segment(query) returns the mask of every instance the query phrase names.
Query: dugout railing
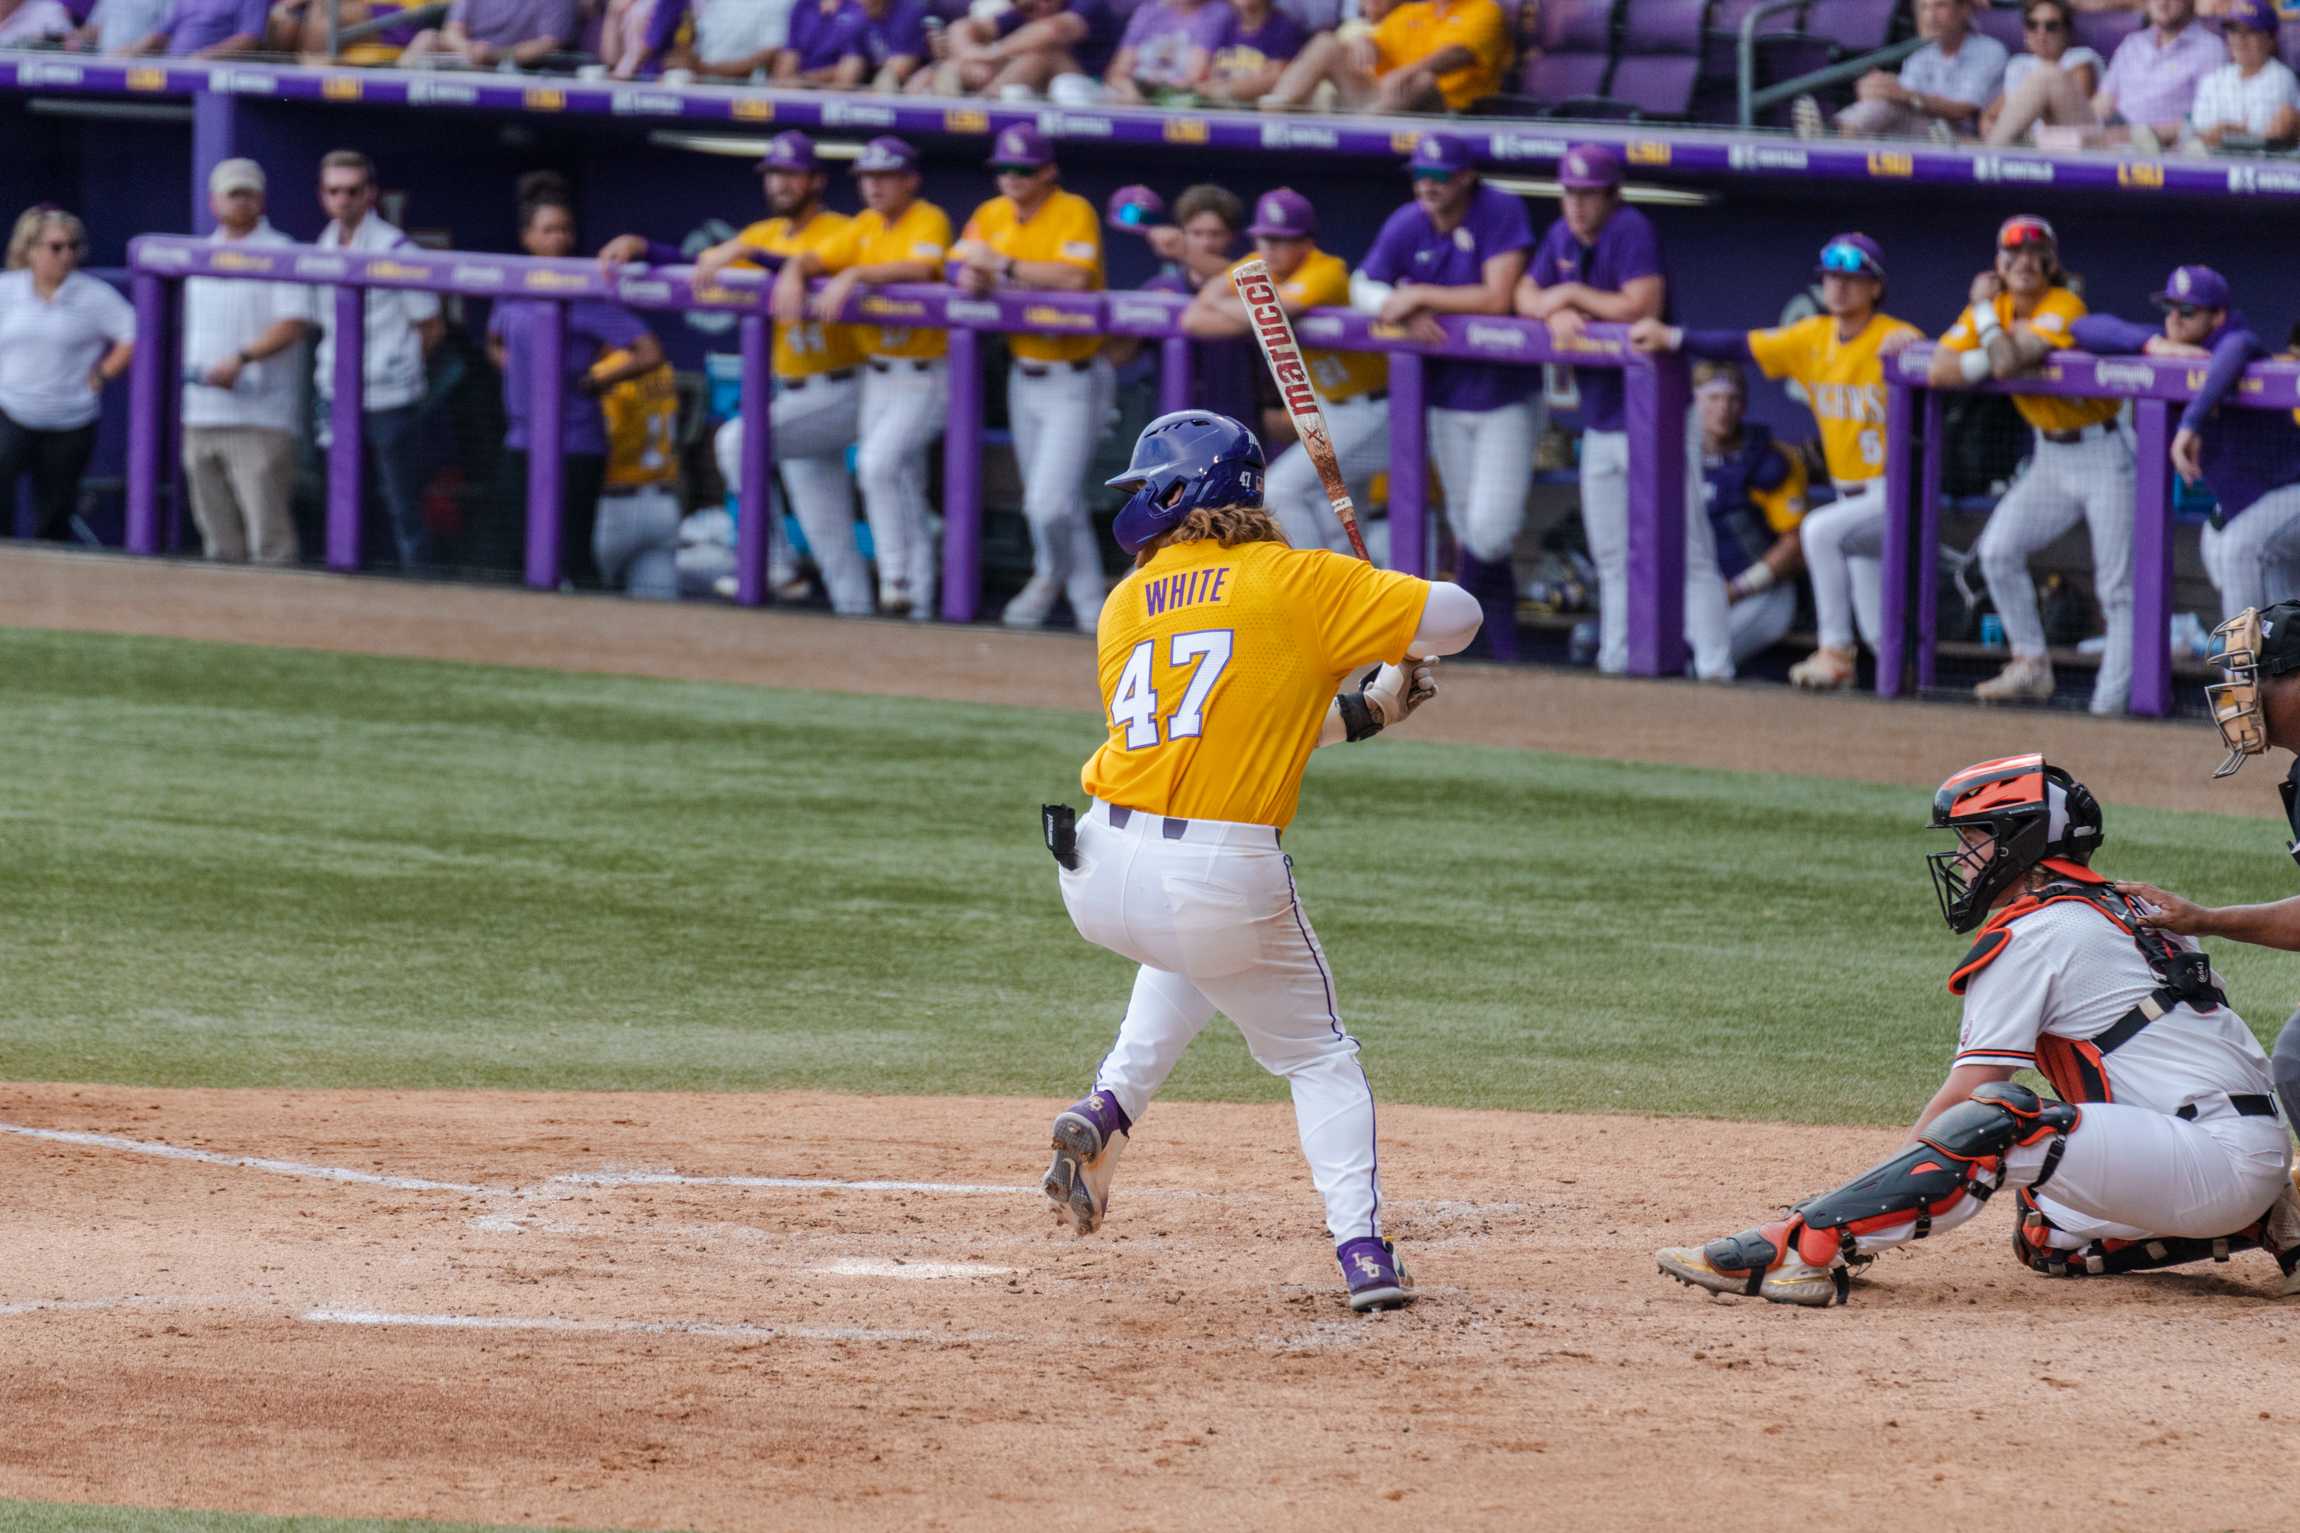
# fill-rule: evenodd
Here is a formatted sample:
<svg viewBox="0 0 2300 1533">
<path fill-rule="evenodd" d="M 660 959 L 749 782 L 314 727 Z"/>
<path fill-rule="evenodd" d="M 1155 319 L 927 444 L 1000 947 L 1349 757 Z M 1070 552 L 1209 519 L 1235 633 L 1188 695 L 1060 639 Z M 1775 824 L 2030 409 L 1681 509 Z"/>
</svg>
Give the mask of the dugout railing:
<svg viewBox="0 0 2300 1533">
<path fill-rule="evenodd" d="M 2206 360 L 2056 352 L 2036 373 L 1963 391 L 1942 391 L 1926 386 L 1934 345 L 1919 343 L 1899 353 L 1888 369 L 1886 465 L 1888 516 L 1882 554 L 1883 603 L 1876 689 L 1881 698 L 1923 692 L 1937 685 L 1940 653 L 1941 573 L 1947 406 L 1957 392 L 2115 399 L 2124 404 L 2134 450 L 2134 643 L 2131 713 L 2162 718 L 2173 712 L 2174 551 L 2179 532 L 2170 446 L 2182 406 L 2193 399 L 2205 376 Z M 2300 367 L 2285 361 L 2251 365 L 2222 408 L 2290 410 L 2300 407 Z"/>
<path fill-rule="evenodd" d="M 137 347 L 132 373 L 126 544 L 131 554 L 158 555 L 181 545 L 184 500 L 177 483 L 181 282 L 194 277 L 330 286 L 335 347 L 326 469 L 325 565 L 346 573 L 360 568 L 363 470 L 360 410 L 366 291 L 410 288 L 477 299 L 551 299 L 560 323 L 543 326 L 531 372 L 524 578 L 530 587 L 554 588 L 560 567 L 565 304 L 590 298 L 650 311 L 719 310 L 737 315 L 743 379 L 736 601 L 757 606 L 769 599 L 764 518 L 773 461 L 768 386 L 773 327 L 763 280 L 737 271 L 698 289 L 688 267 L 602 269 L 596 262 L 454 252 L 357 253 L 308 247 L 258 248 L 157 234 L 132 241 L 129 260 L 140 335 L 164 339 Z M 1623 371 L 1631 449 L 1629 493 L 1629 670 L 1642 675 L 1682 672 L 1688 384 L 1683 361 L 1632 352 L 1622 326 L 1594 325 L 1569 349 L 1556 346 L 1544 325 L 1510 318 L 1443 318 L 1444 345 L 1426 345 L 1352 310 L 1317 310 L 1298 318 L 1299 339 L 1312 349 L 1387 353 L 1389 370 L 1391 564 L 1428 575 L 1432 556 L 1425 371 L 1430 361 L 1461 360 L 1527 367 L 1558 363 Z M 1012 292 L 974 299 L 942 286 L 898 286 L 858 292 L 842 319 L 948 331 L 952 396 L 944 441 L 943 619 L 966 623 L 979 613 L 982 583 L 985 377 L 981 337 L 992 332 L 1136 337 L 1160 343 L 1161 407 L 1185 408 L 1191 400 L 1190 345 L 1177 326 L 1184 298 L 1163 294 Z"/>
</svg>

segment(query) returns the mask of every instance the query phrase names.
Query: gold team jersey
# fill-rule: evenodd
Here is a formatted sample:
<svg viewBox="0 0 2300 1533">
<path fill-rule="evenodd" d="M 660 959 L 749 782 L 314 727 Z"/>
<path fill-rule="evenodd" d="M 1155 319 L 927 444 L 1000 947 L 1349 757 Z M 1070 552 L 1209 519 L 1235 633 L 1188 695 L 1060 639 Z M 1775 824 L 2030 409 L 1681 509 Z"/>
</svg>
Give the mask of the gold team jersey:
<svg viewBox="0 0 2300 1533">
<path fill-rule="evenodd" d="M 1382 354 L 1312 350 L 1304 346 L 1302 356 L 1322 397 L 1328 402 L 1339 403 L 1388 386 L 1388 362 Z M 1349 268 L 1340 257 L 1314 248 L 1291 277 L 1276 286 L 1290 313 L 1309 307 L 1349 308 Z M 1233 264 L 1229 273 L 1235 272 L 1249 257 Z"/>
<path fill-rule="evenodd" d="M 599 398 L 607 440 L 606 488 L 676 487 L 679 477 L 677 430 L 679 403 L 674 370 L 666 362 L 648 372 L 618 383 Z M 595 376 L 626 365 L 631 353 L 617 348 L 602 355 L 591 369 Z"/>
<path fill-rule="evenodd" d="M 1803 455 L 1775 441 L 1770 448 L 1788 467 L 1781 483 L 1768 491 L 1751 484 L 1746 493 L 1749 500 L 1761 513 L 1769 530 L 1778 535 L 1797 529 L 1806 513 L 1808 478 Z"/>
<path fill-rule="evenodd" d="M 1787 326 L 1751 331 L 1746 338 L 1754 361 L 1768 379 L 1791 379 L 1804 389 L 1819 430 L 1830 478 L 1843 485 L 1879 478 L 1885 470 L 1885 374 L 1881 347 L 1888 337 L 1898 334 L 1921 339 L 1921 332 L 1908 323 L 1877 312 L 1851 340 L 1840 340 L 1836 318 L 1818 314 Z"/>
<path fill-rule="evenodd" d="M 775 325 L 772 368 L 777 378 L 803 378 L 857 367 L 862 359 L 860 327 L 849 325 L 827 325 L 811 321 L 795 326 Z M 768 254 L 784 256 L 800 252 L 817 252 L 838 239 L 850 221 L 846 215 L 822 210 L 794 231 L 788 218 L 769 218 L 746 227 L 738 237 L 742 244 Z"/>
<path fill-rule="evenodd" d="M 826 270 L 834 273 L 856 267 L 915 261 L 932 262 L 937 269 L 933 280 L 941 280 L 940 269 L 952 242 L 950 218 L 940 207 L 917 199 L 891 225 L 876 210 L 866 210 L 849 220 L 843 231 L 816 251 Z M 942 330 L 880 326 L 858 326 L 865 351 L 880 358 L 935 359 L 947 354 L 947 333 Z"/>
<path fill-rule="evenodd" d="M 1513 52 L 1507 17 L 1496 0 L 1410 0 L 1390 11 L 1372 31 L 1383 75 L 1455 46 L 1466 48 L 1472 55 L 1472 63 L 1438 77 L 1437 84 L 1448 111 L 1460 111 L 1498 91 Z"/>
<path fill-rule="evenodd" d="M 1027 221 L 1020 218 L 1016 203 L 1001 195 L 982 204 L 969 219 L 961 238 L 1021 261 L 1055 261 L 1084 268 L 1092 273 L 1092 291 L 1106 286 L 1099 217 L 1092 205 L 1078 195 L 1057 188 Z M 1070 336 L 1017 333 L 1009 337 L 1009 350 L 1018 359 L 1039 363 L 1079 361 L 1094 356 L 1103 342 L 1097 334 Z"/>
<path fill-rule="evenodd" d="M 2032 426 L 2043 431 L 2066 431 L 2082 429 L 2110 419 L 2119 412 L 2115 399 L 2014 395 L 2015 410 Z M 2073 323 L 2087 313 L 2086 305 L 2073 291 L 2057 286 L 2048 289 L 2027 321 L 2033 332 L 2055 350 L 2074 346 L 2071 334 Z M 1969 306 L 1951 329 L 1941 337 L 1942 349 L 1961 354 L 1979 349 L 1981 343 Z M 1991 304 L 2001 324 L 2009 330 L 2014 323 L 2012 295 L 2001 292 Z"/>
<path fill-rule="evenodd" d="M 1080 774 L 1084 791 L 1108 803 L 1150 813 L 1285 827 L 1296 812 L 1301 777 L 1339 683 L 1356 668 L 1401 658 L 1420 623 L 1430 583 L 1323 550 L 1294 550 L 1281 542 L 1261 541 L 1229 547 L 1204 540 L 1167 546 L 1121 581 L 1104 602 L 1098 626 L 1098 671 L 1109 736 Z"/>
</svg>

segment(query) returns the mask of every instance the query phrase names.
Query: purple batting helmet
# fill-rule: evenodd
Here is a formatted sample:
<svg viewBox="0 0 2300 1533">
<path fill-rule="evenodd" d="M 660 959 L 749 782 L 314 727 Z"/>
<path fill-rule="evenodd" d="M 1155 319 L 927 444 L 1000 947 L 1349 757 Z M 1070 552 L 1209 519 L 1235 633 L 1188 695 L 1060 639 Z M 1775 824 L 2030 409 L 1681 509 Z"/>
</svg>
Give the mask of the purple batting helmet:
<svg viewBox="0 0 2300 1533">
<path fill-rule="evenodd" d="M 1112 530 L 1121 547 L 1130 555 L 1173 528 L 1196 506 L 1260 506 L 1263 502 L 1265 457 L 1256 435 L 1235 419 L 1209 411 L 1183 411 L 1160 416 L 1142 430 L 1127 470 L 1105 482 L 1110 487 L 1128 490 L 1131 496 L 1117 516 Z"/>
</svg>

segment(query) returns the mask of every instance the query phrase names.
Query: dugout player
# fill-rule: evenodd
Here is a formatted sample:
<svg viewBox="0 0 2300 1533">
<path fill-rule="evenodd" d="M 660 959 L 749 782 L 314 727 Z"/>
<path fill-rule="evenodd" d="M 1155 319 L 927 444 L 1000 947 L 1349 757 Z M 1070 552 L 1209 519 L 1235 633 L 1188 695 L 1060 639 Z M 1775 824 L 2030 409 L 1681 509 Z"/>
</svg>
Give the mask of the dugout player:
<svg viewBox="0 0 2300 1533">
<path fill-rule="evenodd" d="M 1380 354 L 1305 350 L 1301 354 L 1318 388 L 1335 456 L 1354 500 L 1365 505 L 1373 477 L 1386 467 L 1388 450 L 1387 362 Z M 1259 256 L 1267 263 L 1282 307 L 1292 317 L 1312 308 L 1348 306 L 1350 277 L 1345 261 L 1316 245 L 1316 213 L 1307 197 L 1282 186 L 1258 199 L 1250 228 Z M 1264 501 L 1293 547 L 1349 551 L 1347 537 L 1332 510 L 1315 466 L 1297 441 L 1269 462 Z M 1231 275 L 1241 261 L 1205 283 L 1180 318 L 1184 332 L 1210 341 L 1251 335 L 1246 312 Z"/>
<path fill-rule="evenodd" d="M 873 609 L 871 580 L 853 536 L 852 487 L 844 455 L 856 436 L 861 352 L 854 326 L 807 323 L 775 325 L 771 419 L 774 458 L 836 613 L 867 616 Z M 696 257 L 693 282 L 703 287 L 731 265 L 777 268 L 792 254 L 821 248 L 840 238 L 849 219 L 822 205 L 827 182 L 811 138 L 795 130 L 775 135 L 758 165 L 771 215 Z M 599 255 L 606 266 L 637 260 L 669 265 L 681 259 L 676 250 L 628 233 L 610 242 Z M 718 465 L 728 486 L 739 485 L 743 429 L 739 416 L 722 426 L 714 443 Z M 786 568 L 788 555 L 772 553 L 781 541 L 778 512 L 767 509 L 770 556 Z"/>
<path fill-rule="evenodd" d="M 1985 703 L 2050 700 L 2055 683 L 2028 560 L 2083 518 L 2092 543 L 2096 594 L 2104 616 L 2107 640 L 2089 706 L 2094 715 L 2122 714 L 2129 700 L 2132 666 L 2134 467 L 2131 448 L 2117 425 L 2118 403 L 2111 399 L 2015 394 L 2014 407 L 2036 432 L 2031 456 L 1989 517 L 1977 547 L 1979 563 L 2009 643 L 2011 658 L 2000 674 L 1975 686 L 1975 699 Z M 2017 215 L 1999 227 L 1994 267 L 1974 277 L 1968 308 L 1942 337 L 1931 363 L 1929 382 L 1936 389 L 1959 389 L 1989 378 L 2009 379 L 2033 372 L 2053 351 L 2074 346 L 2073 325 L 2086 314 L 2085 304 L 2065 283 L 2054 230 L 2041 216 Z"/>
<path fill-rule="evenodd" d="M 1694 368 L 1694 400 L 1701 441 L 1701 489 L 1716 553 L 1716 566 L 1729 602 L 1729 635 L 1736 665 L 1780 642 L 1794 622 L 1797 606 L 1796 576 L 1802 568 L 1800 525 L 1805 513 L 1806 470 L 1801 455 L 1781 445 L 1764 424 L 1745 422 L 1746 380 L 1738 364 L 1704 360 Z"/>
<path fill-rule="evenodd" d="M 1622 203 L 1622 161 L 1608 146 L 1587 144 L 1571 147 L 1559 167 L 1563 211 L 1536 247 L 1514 297 L 1517 313 L 1543 322 L 1559 348 L 1573 347 L 1590 321 L 1630 324 L 1668 317 L 1668 284 L 1657 232 L 1645 214 Z M 1623 376 L 1619 369 L 1574 368 L 1583 421 L 1580 466 L 1581 512 L 1599 584 L 1600 672 L 1625 671 L 1628 654 L 1628 565 L 1629 443 L 1625 428 Z M 1726 598 L 1702 508 L 1689 497 L 1684 620 L 1696 676 L 1709 680 L 1730 680 L 1734 665 Z"/>
<path fill-rule="evenodd" d="M 2300 429 L 2290 412 L 2227 407 L 2247 365 L 2271 352 L 2232 303 L 2228 283 L 2210 267 L 2191 265 L 2176 268 L 2153 300 L 2165 313 L 2161 332 L 2107 315 L 2087 315 L 2073 327 L 2078 346 L 2099 355 L 2132 354 L 2209 359 L 2204 380 L 2182 413 L 2169 456 L 2185 482 L 2208 484 L 2218 503 L 2200 546 L 2205 566 L 2221 597 L 2224 620 L 2300 592 Z"/>
<path fill-rule="evenodd" d="M 1084 497 L 1083 474 L 1114 402 L 1115 376 L 1096 335 L 1017 334 L 1009 336 L 1008 410 L 1033 548 L 1034 574 L 1001 614 L 1008 627 L 1042 627 L 1065 594 L 1080 631 L 1093 632 L 1106 583 Z M 1099 221 L 1090 203 L 1060 187 L 1060 174 L 1045 136 L 1032 126 L 1016 125 L 999 131 L 988 163 L 996 175 L 1000 194 L 978 206 L 951 252 L 950 278 L 961 291 L 977 298 L 1001 289 L 1083 292 L 1103 290 L 1105 278 Z"/>
<path fill-rule="evenodd" d="M 2274 1102 L 2268 1061 L 2195 944 L 2145 926 L 2132 900 L 2089 866 L 2104 834 L 2100 808 L 2080 782 L 2033 754 L 1981 763 L 1952 775 L 1935 794 L 1931 826 L 1955 839 L 1927 857 L 1947 924 L 1976 939 L 1948 978 L 1964 1014 L 1952 1068 L 1895 1155 L 1840 1188 L 1795 1205 L 1786 1217 L 1701 1246 L 1657 1252 L 1662 1273 L 1708 1290 L 1815 1307 L 1845 1300 L 1850 1267 L 1898 1244 L 1955 1228 L 1997 1191 L 2020 1190 L 2015 1253 L 2034 1270 L 2068 1276 L 2133 1271 L 2211 1258 L 2265 1244 L 2285 1264 L 2300 1239 L 2300 1209 L 2289 1176 L 2292 1147 Z M 2050 1101 L 2011 1080 L 2025 1068 L 2042 1072 L 2061 1097 Z"/>
<path fill-rule="evenodd" d="M 1631 343 L 1644 351 L 1674 351 L 1720 360 L 1754 361 L 1767 378 L 1795 380 L 1804 390 L 1816 420 L 1836 500 L 1807 514 L 1801 528 L 1802 547 L 1812 581 L 1820 643 L 1815 652 L 1788 672 L 1793 685 L 1825 690 L 1849 687 L 1856 674 L 1855 628 L 1875 646 L 1881 619 L 1881 554 L 1884 519 L 1885 415 L 1884 359 L 1922 336 L 1915 327 L 1880 311 L 1887 276 L 1880 245 L 1866 235 L 1847 232 L 1828 241 L 1817 262 L 1824 312 L 1786 326 L 1755 330 L 1689 330 L 1649 318 L 1632 326 Z"/>
<path fill-rule="evenodd" d="M 1429 131 L 1420 135 L 1408 164 L 1414 200 L 1390 215 L 1352 281 L 1352 305 L 1428 343 L 1443 341 L 1438 315 L 1508 315 L 1534 240 L 1522 201 L 1480 181 L 1465 139 Z M 1518 658 L 1514 546 L 1523 522 L 1539 424 L 1539 369 L 1435 360 L 1427 365 L 1428 436 L 1457 544 L 1461 582 L 1482 605 L 1487 643 L 1495 659 Z"/>
<path fill-rule="evenodd" d="M 857 327 L 866 360 L 860 383 L 857 474 L 878 568 L 878 602 L 881 613 L 923 619 L 933 615 L 937 558 L 931 534 L 926 454 L 948 415 L 947 333 L 939 328 Z M 868 141 L 852 167 L 866 208 L 820 246 L 792 254 L 777 276 L 772 305 L 779 325 L 831 320 L 844 312 L 858 287 L 939 281 L 951 243 L 951 223 L 945 211 L 921 198 L 917 150 L 899 137 L 883 136 Z M 831 278 L 809 303 L 807 281 L 827 273 Z"/>
<path fill-rule="evenodd" d="M 1325 955 L 1303 912 L 1280 833 L 1295 815 L 1302 773 L 1315 747 L 1365 738 L 1402 720 L 1435 692 L 1432 657 L 1459 651 L 1476 633 L 1479 609 L 1467 593 L 1322 550 L 1292 550 L 1263 502 L 1261 446 L 1241 423 L 1206 411 L 1163 415 L 1143 430 L 1128 469 L 1108 483 L 1131 493 L 1113 531 L 1136 564 L 1101 609 L 1097 668 L 1109 735 L 1081 772 L 1092 806 L 1073 824 L 1068 806 L 1049 806 L 1045 823 L 1065 905 L 1082 937 L 1141 964 L 1124 1020 L 1088 1095 L 1055 1118 L 1045 1190 L 1057 1218 L 1082 1236 L 1099 1227 L 1125 1140 L 1186 1049 L 1218 1010 L 1231 1017 L 1259 1064 L 1288 1080 L 1309 1165 L 1355 1310 L 1397 1307 L 1412 1296 L 1403 1266 L 1381 1232 L 1374 1101 L 1353 1040 L 1343 1028 Z M 1379 662 L 1358 689 L 1335 695 L 1345 676 Z"/>
</svg>

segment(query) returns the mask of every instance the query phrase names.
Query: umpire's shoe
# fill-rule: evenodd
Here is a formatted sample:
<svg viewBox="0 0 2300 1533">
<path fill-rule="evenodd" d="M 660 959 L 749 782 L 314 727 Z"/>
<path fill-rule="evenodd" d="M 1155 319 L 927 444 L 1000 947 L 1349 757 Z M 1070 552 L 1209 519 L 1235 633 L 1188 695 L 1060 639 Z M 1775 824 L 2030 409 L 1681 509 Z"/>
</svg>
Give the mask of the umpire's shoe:
<svg viewBox="0 0 2300 1533">
<path fill-rule="evenodd" d="M 1347 1283 L 1350 1306 L 1360 1313 L 1404 1307 L 1413 1300 L 1412 1283 L 1390 1240 L 1362 1236 L 1339 1245 L 1336 1254 Z"/>
<path fill-rule="evenodd" d="M 1834 1260 L 1822 1265 L 1807 1261 L 1798 1248 L 1797 1236 L 1804 1231 L 1803 1219 L 1794 1217 L 1713 1241 L 1700 1248 L 1665 1248 L 1656 1253 L 1660 1271 L 1686 1284 L 1722 1294 L 1762 1297 L 1772 1302 L 1817 1307 L 1844 1302 L 1849 1281 L 1848 1269 Z M 1832 1247 L 1837 1242 L 1834 1232 L 1826 1232 Z"/>
<path fill-rule="evenodd" d="M 1128 1117 L 1112 1095 L 1097 1090 L 1057 1115 L 1050 1130 L 1054 1156 L 1041 1185 L 1058 1223 L 1068 1226 L 1078 1236 L 1090 1235 L 1099 1227 L 1108 1205 L 1110 1186 L 1132 1125 Z"/>
</svg>

